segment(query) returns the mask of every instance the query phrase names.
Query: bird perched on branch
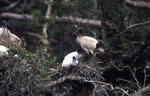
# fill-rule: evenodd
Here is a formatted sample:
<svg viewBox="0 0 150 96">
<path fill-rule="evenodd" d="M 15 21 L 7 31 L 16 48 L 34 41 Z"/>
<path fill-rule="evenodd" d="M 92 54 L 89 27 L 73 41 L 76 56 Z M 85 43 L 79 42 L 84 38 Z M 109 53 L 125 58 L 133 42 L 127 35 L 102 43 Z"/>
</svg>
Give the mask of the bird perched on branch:
<svg viewBox="0 0 150 96">
<path fill-rule="evenodd" d="M 79 51 L 75 51 L 70 53 L 64 57 L 64 59 L 62 63 L 62 67 L 68 67 L 72 65 L 73 66 L 77 66 L 77 65 L 79 62 L 79 60 L 82 56 L 80 49 Z"/>
<path fill-rule="evenodd" d="M 15 47 L 16 48 L 20 48 L 21 43 L 21 39 L 19 37 L 12 33 L 10 31 L 7 27 L 7 24 L 5 20 L 4 22 L 3 20 L 2 25 L 0 28 L 0 45 L 3 45 L 9 48 Z"/>
<path fill-rule="evenodd" d="M 79 43 L 82 48 L 86 51 L 88 55 L 91 54 L 95 56 L 97 52 L 100 53 L 104 53 L 105 52 L 105 48 L 104 45 L 102 41 L 99 41 L 92 37 L 88 36 L 84 36 L 82 35 L 83 31 L 82 29 L 78 29 L 79 33 L 76 38 L 77 43 Z"/>
</svg>

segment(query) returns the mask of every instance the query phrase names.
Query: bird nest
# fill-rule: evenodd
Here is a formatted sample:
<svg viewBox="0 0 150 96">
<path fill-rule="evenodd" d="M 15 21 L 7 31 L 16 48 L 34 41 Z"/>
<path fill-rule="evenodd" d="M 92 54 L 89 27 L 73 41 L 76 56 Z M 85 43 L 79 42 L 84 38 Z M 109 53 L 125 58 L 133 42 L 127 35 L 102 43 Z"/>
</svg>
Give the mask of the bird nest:
<svg viewBox="0 0 150 96">
<path fill-rule="evenodd" d="M 52 95 L 53 93 L 53 96 L 96 96 L 96 94 L 99 94 L 99 96 L 103 96 L 109 93 L 106 91 L 113 90 L 113 86 L 111 84 L 103 82 L 104 78 L 100 75 L 103 73 L 104 69 L 96 64 L 91 64 L 81 63 L 77 65 L 79 66 L 71 66 L 68 68 L 64 68 L 58 71 L 52 76 L 53 80 L 52 82 L 48 82 L 43 86 L 42 87 L 46 88 L 50 88 L 51 92 Z"/>
</svg>

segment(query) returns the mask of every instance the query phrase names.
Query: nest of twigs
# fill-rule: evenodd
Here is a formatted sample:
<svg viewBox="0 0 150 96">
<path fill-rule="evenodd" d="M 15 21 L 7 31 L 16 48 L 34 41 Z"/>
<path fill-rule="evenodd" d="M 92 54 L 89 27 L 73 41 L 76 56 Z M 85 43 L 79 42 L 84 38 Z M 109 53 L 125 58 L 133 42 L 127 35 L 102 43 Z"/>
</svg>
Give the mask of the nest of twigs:
<svg viewBox="0 0 150 96">
<path fill-rule="evenodd" d="M 41 87 L 48 88 L 50 88 L 51 92 L 53 95 L 54 96 L 104 96 L 109 93 L 107 91 L 113 90 L 113 86 L 111 84 L 103 82 L 104 80 L 104 78 L 100 75 L 103 73 L 104 69 L 96 64 L 85 64 L 81 63 L 77 65 L 79 66 L 71 66 L 68 68 L 64 68 L 56 72 L 55 73 L 52 77 L 53 79 L 53 81 L 48 83 Z M 96 95 L 97 94 L 99 95 Z"/>
</svg>

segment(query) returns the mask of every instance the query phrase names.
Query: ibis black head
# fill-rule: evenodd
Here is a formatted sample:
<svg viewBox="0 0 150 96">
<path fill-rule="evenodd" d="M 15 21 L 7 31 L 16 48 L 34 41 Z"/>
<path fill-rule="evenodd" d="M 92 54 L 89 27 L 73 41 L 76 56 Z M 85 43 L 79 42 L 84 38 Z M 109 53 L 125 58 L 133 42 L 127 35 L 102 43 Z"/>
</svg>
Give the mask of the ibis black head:
<svg viewBox="0 0 150 96">
<path fill-rule="evenodd" d="M 104 44 L 102 42 L 98 42 L 96 46 L 96 49 L 101 48 L 99 47 L 104 48 L 105 48 Z"/>
<path fill-rule="evenodd" d="M 1 26 L 4 26 L 2 27 L 8 28 L 9 24 L 5 21 L 7 20 L 2 20 L 1 22 Z"/>
<path fill-rule="evenodd" d="M 83 28 L 78 28 L 75 34 L 78 36 L 83 34 L 84 32 Z"/>
<path fill-rule="evenodd" d="M 72 35 L 73 38 L 76 38 L 78 35 L 82 35 L 83 33 L 83 28 L 78 28 Z"/>
<path fill-rule="evenodd" d="M 99 41 L 96 45 L 96 49 L 99 49 L 101 51 L 105 51 L 105 46 L 103 42 L 101 41 Z"/>
<path fill-rule="evenodd" d="M 80 47 L 77 51 L 80 55 L 83 51 Z"/>
<path fill-rule="evenodd" d="M 79 28 L 78 31 L 77 35 L 78 34 L 79 35 L 83 34 L 83 28 Z"/>
</svg>

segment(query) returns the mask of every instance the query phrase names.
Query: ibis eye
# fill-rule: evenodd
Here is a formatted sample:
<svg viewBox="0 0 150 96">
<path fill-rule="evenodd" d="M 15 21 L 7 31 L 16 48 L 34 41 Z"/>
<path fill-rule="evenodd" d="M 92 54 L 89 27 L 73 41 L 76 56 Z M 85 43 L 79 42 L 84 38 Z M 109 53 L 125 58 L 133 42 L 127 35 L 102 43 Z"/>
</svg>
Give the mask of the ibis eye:
<svg viewBox="0 0 150 96">
<path fill-rule="evenodd" d="M 73 62 L 76 63 L 76 59 L 73 55 Z"/>
<path fill-rule="evenodd" d="M 73 57 L 73 61 L 77 60 L 75 59 L 77 58 Z"/>
</svg>

